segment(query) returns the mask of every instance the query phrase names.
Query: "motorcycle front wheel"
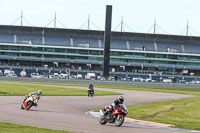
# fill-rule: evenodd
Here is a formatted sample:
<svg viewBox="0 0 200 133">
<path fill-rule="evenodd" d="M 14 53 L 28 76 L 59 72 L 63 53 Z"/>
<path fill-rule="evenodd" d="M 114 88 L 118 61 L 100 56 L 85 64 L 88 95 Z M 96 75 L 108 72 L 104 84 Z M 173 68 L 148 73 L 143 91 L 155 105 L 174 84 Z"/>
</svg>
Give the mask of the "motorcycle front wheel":
<svg viewBox="0 0 200 133">
<path fill-rule="evenodd" d="M 26 110 L 29 110 L 32 106 L 33 103 L 30 101 L 27 103 Z"/>
<path fill-rule="evenodd" d="M 107 122 L 105 118 L 103 117 L 105 116 L 101 116 L 99 120 L 99 121 L 101 125 L 105 125 Z"/>
<path fill-rule="evenodd" d="M 21 104 L 21 109 L 24 109 L 23 104 Z"/>
<path fill-rule="evenodd" d="M 88 97 L 92 96 L 91 95 L 89 90 L 88 93 Z"/>
<path fill-rule="evenodd" d="M 120 127 L 124 122 L 124 116 L 122 117 L 118 117 L 115 122 L 115 126 Z"/>
</svg>

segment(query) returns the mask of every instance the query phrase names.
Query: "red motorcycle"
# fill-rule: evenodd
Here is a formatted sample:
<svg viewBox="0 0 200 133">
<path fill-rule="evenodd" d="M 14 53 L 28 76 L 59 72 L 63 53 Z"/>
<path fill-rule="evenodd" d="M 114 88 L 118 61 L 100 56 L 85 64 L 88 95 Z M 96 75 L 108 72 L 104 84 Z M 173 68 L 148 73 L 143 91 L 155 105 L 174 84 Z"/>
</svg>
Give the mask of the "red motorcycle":
<svg viewBox="0 0 200 133">
<path fill-rule="evenodd" d="M 100 124 L 104 125 L 108 122 L 109 123 L 115 123 L 115 126 L 119 127 L 120 126 L 124 123 L 124 119 L 126 115 L 128 112 L 128 110 L 124 104 L 120 104 L 118 109 L 118 107 L 113 107 L 113 111 L 111 113 L 109 110 L 109 106 L 106 106 L 104 109 L 104 111 L 108 111 L 108 112 L 105 116 L 104 113 L 103 114 L 102 110 L 100 110 L 101 114 L 102 114 L 99 120 Z"/>
<path fill-rule="evenodd" d="M 29 96 L 27 97 L 26 97 L 21 105 L 21 109 L 24 109 L 29 110 L 32 106 L 36 106 L 37 108 L 37 98 L 34 96 Z"/>
</svg>

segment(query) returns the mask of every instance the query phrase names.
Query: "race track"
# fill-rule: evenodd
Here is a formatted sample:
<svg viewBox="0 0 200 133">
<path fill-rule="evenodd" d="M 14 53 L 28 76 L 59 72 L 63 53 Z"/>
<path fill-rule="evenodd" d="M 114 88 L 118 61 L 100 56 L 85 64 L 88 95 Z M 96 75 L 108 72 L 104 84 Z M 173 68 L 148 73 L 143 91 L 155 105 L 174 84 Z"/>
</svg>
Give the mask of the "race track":
<svg viewBox="0 0 200 133">
<path fill-rule="evenodd" d="M 112 132 L 119 133 L 151 133 L 184 133 L 184 131 L 172 130 L 161 128 L 147 126 L 128 123 L 124 123 L 121 127 L 116 127 L 112 124 L 100 125 L 97 118 L 90 116 L 85 112 L 92 110 L 100 109 L 107 105 L 110 105 L 118 96 L 96 96 L 92 98 L 85 96 L 43 96 L 40 101 L 38 107 L 32 107 L 30 111 L 21 110 L 20 105 L 24 97 L 22 96 L 0 96 L 0 121 L 6 121 L 21 124 L 44 128 L 63 130 L 81 133 L 114 133 Z M 99 88 L 95 88 L 95 90 L 99 90 L 108 91 L 118 92 L 123 94 L 125 98 L 125 105 L 134 105 L 147 103 L 159 101 L 163 101 L 182 98 L 191 97 L 190 95 L 174 94 L 154 92 L 135 91 L 127 90 L 120 90 Z M 74 88 L 85 89 L 84 87 L 74 87 L 70 86 L 70 88 Z M 54 85 L 57 87 L 69 87 L 67 86 L 58 86 Z"/>
</svg>

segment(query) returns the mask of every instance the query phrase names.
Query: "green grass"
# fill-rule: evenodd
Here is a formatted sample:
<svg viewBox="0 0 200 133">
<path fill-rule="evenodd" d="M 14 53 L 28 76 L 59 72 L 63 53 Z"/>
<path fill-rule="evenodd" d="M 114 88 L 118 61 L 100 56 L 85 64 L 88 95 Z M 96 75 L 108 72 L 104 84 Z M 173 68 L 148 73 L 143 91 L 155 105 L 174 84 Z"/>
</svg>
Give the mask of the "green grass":
<svg viewBox="0 0 200 133">
<path fill-rule="evenodd" d="M 195 89 L 179 88 L 150 88 L 142 87 L 126 86 L 118 86 L 102 85 L 95 85 L 94 83 L 94 88 L 105 88 L 116 89 L 129 90 L 146 91 L 159 92 L 170 93 L 183 94 L 196 95 L 200 95 L 200 89 Z M 1 82 L 0 80 L 0 83 L 7 82 L 13 82 L 11 83 L 16 82 L 26 83 L 37 84 L 41 84 L 56 85 L 69 86 L 73 86 L 88 87 L 88 85 L 84 84 L 73 84 L 57 83 L 50 83 L 36 82 L 32 82 L 16 81 L 3 81 Z"/>
<path fill-rule="evenodd" d="M 10 123 L 6 122 L 0 122 L 0 133 L 73 133 L 71 132 L 56 130 L 54 130 L 42 128 L 38 128 L 30 126 L 15 124 Z"/>
<path fill-rule="evenodd" d="M 41 89 L 43 92 L 42 96 L 86 96 L 87 94 L 87 93 L 86 89 L 77 89 L 71 88 L 53 87 L 45 86 L 33 85 L 17 84 L 13 84 L 5 83 L 1 82 L 0 85 L 0 96 L 22 96 L 26 95 L 31 92 L 36 91 L 39 89 Z M 95 96 L 102 95 L 117 95 L 121 93 L 110 92 L 104 91 L 97 91 L 96 89 L 95 94 Z"/>
<path fill-rule="evenodd" d="M 129 106 L 128 108 L 129 112 L 127 116 L 128 117 L 136 119 L 158 122 L 162 123 L 171 124 L 175 125 L 175 127 L 180 128 L 198 130 L 200 130 L 200 97 L 195 97 L 193 98 L 187 98 L 178 100 L 174 100 L 163 102 L 157 102 L 146 104 L 133 106 Z"/>
</svg>

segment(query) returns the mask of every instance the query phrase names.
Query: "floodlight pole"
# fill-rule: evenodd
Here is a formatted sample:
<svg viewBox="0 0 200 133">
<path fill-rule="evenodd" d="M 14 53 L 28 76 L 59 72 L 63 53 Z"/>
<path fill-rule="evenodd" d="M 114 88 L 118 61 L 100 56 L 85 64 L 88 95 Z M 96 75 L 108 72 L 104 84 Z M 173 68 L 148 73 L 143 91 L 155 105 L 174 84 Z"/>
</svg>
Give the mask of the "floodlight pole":
<svg viewBox="0 0 200 133">
<path fill-rule="evenodd" d="M 90 28 L 90 15 L 88 15 L 88 31 Z"/>
<path fill-rule="evenodd" d="M 21 11 L 21 27 L 23 24 L 23 11 Z"/>
<path fill-rule="evenodd" d="M 156 34 L 156 19 L 154 19 L 154 34 Z"/>
<path fill-rule="evenodd" d="M 56 28 L 56 14 L 55 12 L 54 24 L 54 28 Z"/>
<path fill-rule="evenodd" d="M 186 36 L 188 36 L 189 29 L 189 25 L 187 20 L 187 25 L 186 32 Z"/>
<path fill-rule="evenodd" d="M 121 24 L 121 32 L 123 32 L 123 17 L 122 15 Z"/>
</svg>

